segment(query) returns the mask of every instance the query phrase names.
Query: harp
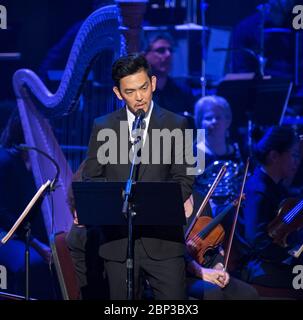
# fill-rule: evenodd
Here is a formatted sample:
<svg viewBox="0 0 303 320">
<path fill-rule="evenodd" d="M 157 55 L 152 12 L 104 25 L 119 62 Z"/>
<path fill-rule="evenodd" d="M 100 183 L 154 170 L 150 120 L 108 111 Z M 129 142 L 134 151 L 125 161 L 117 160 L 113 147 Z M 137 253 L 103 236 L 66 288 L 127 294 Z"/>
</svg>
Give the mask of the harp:
<svg viewBox="0 0 303 320">
<path fill-rule="evenodd" d="M 17 70 L 13 77 L 13 84 L 22 125 L 26 144 L 40 149 L 56 160 L 60 167 L 61 173 L 59 177 L 57 190 L 50 197 L 46 197 L 42 204 L 42 211 L 46 230 L 48 235 L 62 231 L 68 231 L 72 222 L 72 216 L 67 202 L 68 190 L 72 176 L 71 163 L 79 165 L 85 153 L 79 140 L 89 136 L 93 119 L 101 114 L 100 107 L 106 112 L 114 110 L 114 102 L 111 90 L 101 92 L 97 102 L 82 105 L 82 112 L 70 122 L 65 120 L 77 112 L 80 98 L 87 78 L 94 67 L 102 84 L 102 76 L 107 82 L 111 72 L 108 68 L 120 53 L 120 36 L 118 18 L 118 10 L 115 5 L 104 7 L 95 11 L 85 20 L 80 29 L 73 44 L 61 81 L 56 92 L 52 93 L 33 71 L 26 69 Z M 54 177 L 55 169 L 47 160 L 36 153 L 30 151 L 29 155 L 37 189 L 48 179 Z M 53 123 L 57 123 L 57 127 L 61 133 L 60 137 L 61 141 L 57 141 L 58 136 L 53 132 Z M 63 150 L 61 145 L 66 145 L 68 150 Z M 73 157 L 67 155 L 72 151 Z"/>
</svg>

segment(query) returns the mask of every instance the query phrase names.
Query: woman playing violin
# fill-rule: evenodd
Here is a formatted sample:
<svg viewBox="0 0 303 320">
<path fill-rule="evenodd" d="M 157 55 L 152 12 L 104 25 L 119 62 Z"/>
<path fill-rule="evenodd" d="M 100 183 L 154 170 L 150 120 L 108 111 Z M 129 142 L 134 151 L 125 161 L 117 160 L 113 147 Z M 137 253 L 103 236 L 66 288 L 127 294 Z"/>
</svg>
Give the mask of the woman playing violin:
<svg viewBox="0 0 303 320">
<path fill-rule="evenodd" d="M 187 285 L 188 295 L 197 299 L 210 300 L 247 300 L 258 299 L 258 294 L 254 288 L 242 281 L 230 276 L 228 272 L 224 270 L 224 252 L 222 248 L 219 244 L 219 242 L 215 243 L 213 247 L 205 252 L 202 263 L 198 263 L 199 258 L 193 253 L 188 242 L 187 243 L 187 252 L 186 257 L 188 278 L 187 276 Z M 210 206 L 208 204 L 203 212 L 202 218 L 207 218 L 212 215 Z M 215 229 L 211 232 L 216 232 L 216 227 Z"/>
<path fill-rule="evenodd" d="M 299 141 L 291 128 L 285 127 L 273 127 L 268 130 L 260 141 L 256 145 L 255 150 L 255 154 L 260 166 L 256 168 L 253 174 L 248 181 L 245 190 L 246 199 L 244 208 L 240 213 L 236 234 L 238 250 L 244 264 L 241 275 L 242 279 L 248 282 L 269 287 L 292 288 L 292 281 L 294 277 L 292 270 L 294 264 L 303 264 L 299 260 L 295 260 L 287 253 L 291 249 L 292 241 L 300 235 L 292 234 L 288 239 L 289 247 L 284 248 L 277 244 L 268 233 L 268 227 L 272 220 L 277 217 L 279 205 L 283 199 L 287 196 L 285 189 L 285 180 L 289 184 L 296 174 L 300 162 Z M 301 244 L 302 244 L 303 240 L 301 236 Z"/>
<path fill-rule="evenodd" d="M 199 263 L 187 245 L 188 252 L 186 256 L 188 277 L 187 279 L 188 295 L 200 299 L 212 300 L 239 299 L 257 299 L 257 292 L 250 286 L 239 280 L 230 277 L 229 273 L 225 271 L 223 263 L 224 255 L 222 248 L 218 246 L 205 254 L 203 262 Z M 196 148 L 205 151 L 206 169 L 211 175 L 211 180 L 213 180 L 213 169 L 219 171 L 218 167 L 223 165 L 214 166 L 215 161 L 219 160 L 223 162 L 230 161 L 232 171 L 235 163 L 237 169 L 238 165 L 241 161 L 241 157 L 236 145 L 230 144 L 228 137 L 228 130 L 231 124 L 232 118 L 232 114 L 231 109 L 228 103 L 224 98 L 217 96 L 207 96 L 198 100 L 195 106 L 195 117 L 196 127 L 200 129 L 205 129 L 205 143 L 201 141 L 197 143 Z M 220 207 L 224 207 L 229 197 L 234 195 L 231 188 L 236 189 L 238 194 L 241 185 L 236 182 L 237 178 L 230 171 L 228 177 L 233 176 L 232 184 L 224 178 L 212 195 L 211 203 L 212 209 L 208 203 L 202 214 L 211 217 L 216 216 Z M 210 180 L 205 172 L 196 177 L 193 198 L 196 213 L 209 187 Z M 229 219 L 224 222 L 230 224 Z"/>
</svg>

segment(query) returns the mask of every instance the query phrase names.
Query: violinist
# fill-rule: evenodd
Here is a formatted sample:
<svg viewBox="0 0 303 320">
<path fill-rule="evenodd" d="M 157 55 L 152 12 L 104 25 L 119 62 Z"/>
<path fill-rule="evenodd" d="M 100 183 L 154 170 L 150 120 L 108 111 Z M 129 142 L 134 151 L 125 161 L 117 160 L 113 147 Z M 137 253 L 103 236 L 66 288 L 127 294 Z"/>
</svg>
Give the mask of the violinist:
<svg viewBox="0 0 303 320">
<path fill-rule="evenodd" d="M 240 214 L 236 234 L 236 240 L 239 253 L 239 259 L 242 260 L 243 266 L 241 273 L 241 278 L 250 283 L 269 287 L 288 288 L 292 288 L 292 281 L 294 277 L 292 273 L 293 265 L 302 264 L 302 260 L 291 257 L 288 252 L 295 244 L 302 244 L 303 240 L 298 233 L 295 232 L 288 237 L 288 247 L 283 247 L 275 242 L 274 238 L 269 236 L 268 229 L 270 224 L 277 216 L 280 203 L 287 195 L 285 188 L 285 181 L 290 182 L 294 177 L 297 171 L 300 161 L 299 144 L 299 140 L 291 128 L 275 126 L 270 128 L 259 142 L 255 145 L 255 155 L 260 165 L 256 169 L 246 184 L 245 193 L 246 198 L 244 210 L 240 210 Z"/>
<path fill-rule="evenodd" d="M 205 252 L 202 263 L 197 262 L 200 259 L 193 255 L 188 242 L 187 243 L 187 251 L 186 255 L 187 269 L 187 286 L 188 296 L 191 297 L 202 300 L 253 300 L 258 299 L 258 295 L 255 289 L 248 284 L 240 280 L 230 276 L 230 275 L 224 268 L 224 251 L 220 245 L 216 246 L 214 245 L 218 243 L 213 243 L 214 246 Z M 208 202 L 201 218 L 208 218 L 212 216 L 211 208 Z M 211 232 L 216 232 L 216 228 Z"/>
<path fill-rule="evenodd" d="M 201 97 L 195 104 L 195 121 L 197 129 L 205 129 L 205 141 L 198 141 L 196 145 L 197 150 L 201 150 L 205 152 L 205 169 L 203 173 L 195 177 L 194 189 L 196 197 L 194 196 L 196 202 L 201 196 L 204 197 L 213 181 L 223 164 L 227 164 L 227 171 L 213 193 L 210 202 L 213 216 L 215 216 L 238 195 L 244 171 L 244 166 L 238 145 L 237 143 L 230 140 L 229 131 L 232 124 L 232 110 L 230 105 L 226 99 L 220 96 L 214 95 Z M 233 214 L 228 214 L 222 223 L 228 238 L 228 233 L 231 228 Z"/>
</svg>

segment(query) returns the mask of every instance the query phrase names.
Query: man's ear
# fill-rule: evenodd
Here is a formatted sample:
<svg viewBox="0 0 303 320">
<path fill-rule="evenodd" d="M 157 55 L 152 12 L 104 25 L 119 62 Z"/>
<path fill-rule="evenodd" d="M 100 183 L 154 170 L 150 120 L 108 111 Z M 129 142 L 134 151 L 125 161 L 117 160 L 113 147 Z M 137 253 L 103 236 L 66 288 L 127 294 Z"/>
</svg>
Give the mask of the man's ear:
<svg viewBox="0 0 303 320">
<path fill-rule="evenodd" d="M 123 100 L 123 97 L 121 96 L 119 88 L 116 86 L 114 86 L 113 89 L 113 91 L 119 100 Z"/>
<path fill-rule="evenodd" d="M 156 76 L 152 76 L 151 79 L 152 91 L 153 93 L 156 89 L 156 86 L 157 80 Z"/>
</svg>

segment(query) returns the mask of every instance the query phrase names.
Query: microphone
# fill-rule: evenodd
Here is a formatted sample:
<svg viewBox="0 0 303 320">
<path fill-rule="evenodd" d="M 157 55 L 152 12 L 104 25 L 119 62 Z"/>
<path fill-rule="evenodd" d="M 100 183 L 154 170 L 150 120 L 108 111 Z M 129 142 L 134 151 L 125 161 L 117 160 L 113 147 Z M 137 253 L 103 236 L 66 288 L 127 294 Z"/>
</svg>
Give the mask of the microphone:
<svg viewBox="0 0 303 320">
<path fill-rule="evenodd" d="M 136 111 L 135 115 L 135 119 L 133 123 L 132 131 L 136 131 L 137 130 L 141 127 L 143 119 L 145 118 L 145 111 L 142 109 L 140 109 Z"/>
<path fill-rule="evenodd" d="M 43 151 L 35 147 L 30 146 L 23 144 L 19 144 L 21 145 L 15 145 L 14 147 L 18 150 L 22 151 L 26 151 L 33 150 L 41 154 L 50 160 L 54 165 L 56 169 L 56 173 L 55 177 L 52 181 L 50 185 L 50 190 L 53 191 L 55 190 L 55 186 L 58 180 L 60 173 L 60 168 L 56 161 L 46 153 Z"/>
<path fill-rule="evenodd" d="M 145 128 L 145 121 L 143 120 L 145 117 L 145 111 L 142 109 L 140 109 L 136 111 L 135 115 L 135 119 L 132 126 L 131 136 L 135 139 L 133 143 L 133 145 L 139 142 L 142 138 L 140 129 L 144 130 Z"/>
</svg>

